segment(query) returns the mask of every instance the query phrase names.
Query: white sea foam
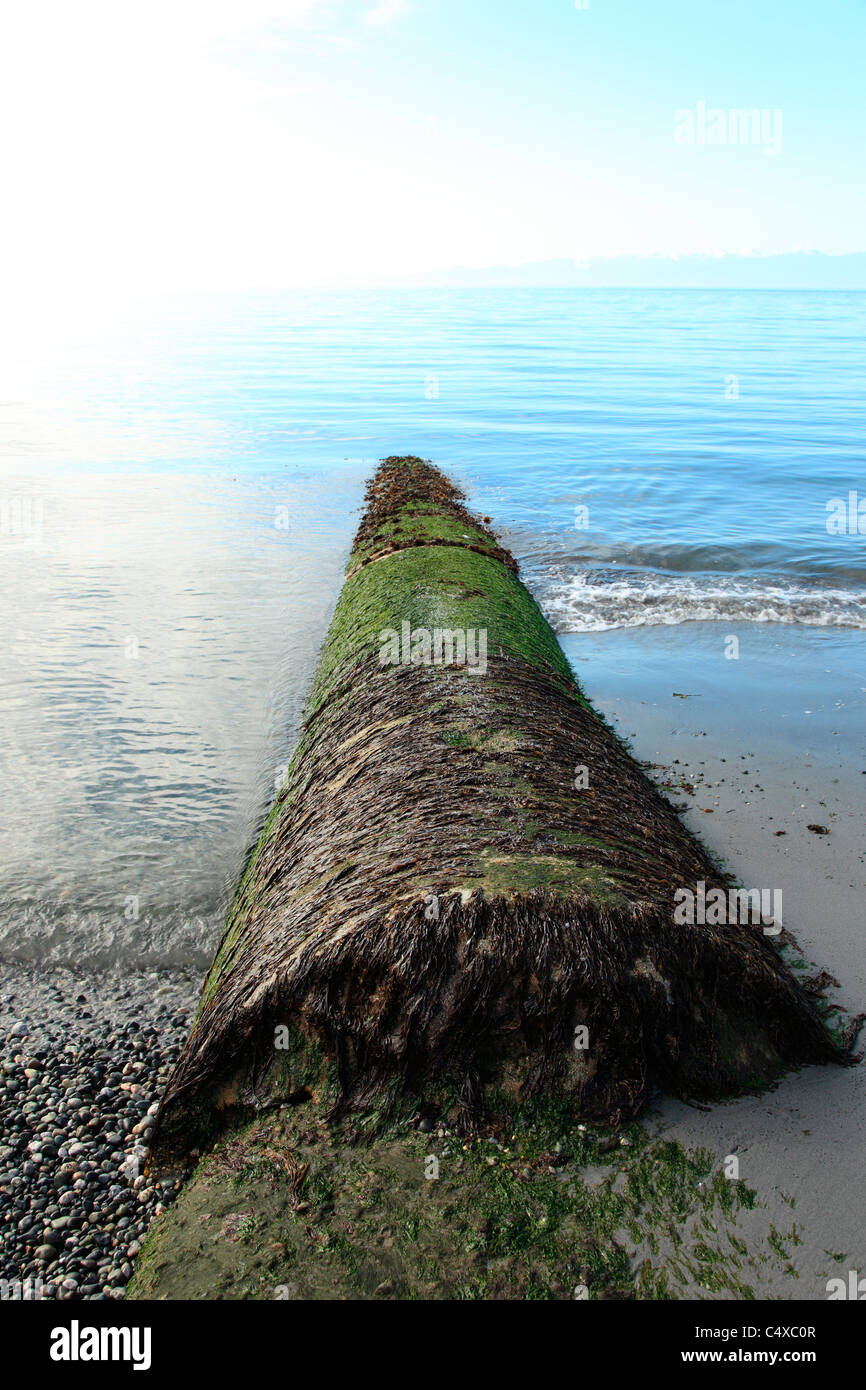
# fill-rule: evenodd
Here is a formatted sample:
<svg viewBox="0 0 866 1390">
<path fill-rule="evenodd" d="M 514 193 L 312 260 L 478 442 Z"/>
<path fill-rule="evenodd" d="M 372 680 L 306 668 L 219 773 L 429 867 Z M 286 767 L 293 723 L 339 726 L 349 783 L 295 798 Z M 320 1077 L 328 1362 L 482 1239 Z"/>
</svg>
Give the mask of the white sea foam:
<svg viewBox="0 0 866 1390">
<path fill-rule="evenodd" d="M 554 581 L 541 595 L 542 607 L 557 633 L 570 633 L 704 621 L 777 623 L 866 630 L 866 591 L 771 582 L 761 578 L 711 575 L 650 575 L 634 573 L 611 576 L 608 572 L 584 570 Z"/>
</svg>

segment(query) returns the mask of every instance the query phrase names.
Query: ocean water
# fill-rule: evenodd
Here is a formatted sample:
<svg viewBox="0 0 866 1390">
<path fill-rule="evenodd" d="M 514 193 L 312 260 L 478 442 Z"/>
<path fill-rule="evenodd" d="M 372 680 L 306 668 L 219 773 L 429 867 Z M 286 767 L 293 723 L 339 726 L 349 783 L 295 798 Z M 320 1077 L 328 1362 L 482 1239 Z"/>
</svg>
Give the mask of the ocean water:
<svg viewBox="0 0 866 1390">
<path fill-rule="evenodd" d="M 207 963 L 244 856 L 289 759 L 308 682 L 339 588 L 367 477 L 383 454 L 411 452 L 431 458 L 464 486 L 471 506 L 493 517 L 587 686 L 616 692 L 618 644 L 604 635 L 639 629 L 657 656 L 671 632 L 740 633 L 757 623 L 786 629 L 784 670 L 811 670 L 828 650 L 854 692 L 866 628 L 866 535 L 858 532 L 858 503 L 866 533 L 866 294 L 672 291 L 426 291 L 178 300 L 76 324 L 62 339 L 25 341 L 8 331 L 0 344 L 0 699 L 3 793 L 0 815 L 0 959 L 51 959 L 88 965 Z"/>
</svg>

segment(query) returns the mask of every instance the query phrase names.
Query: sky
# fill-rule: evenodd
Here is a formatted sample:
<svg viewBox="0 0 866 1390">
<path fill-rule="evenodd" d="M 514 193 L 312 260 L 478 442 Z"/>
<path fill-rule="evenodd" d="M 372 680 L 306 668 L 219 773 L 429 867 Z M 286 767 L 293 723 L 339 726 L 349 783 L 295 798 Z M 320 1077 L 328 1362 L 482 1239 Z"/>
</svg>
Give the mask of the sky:
<svg viewBox="0 0 866 1390">
<path fill-rule="evenodd" d="M 861 167 L 866 135 L 866 0 L 587 0 L 353 0 L 0 0 L 0 289 L 7 311 L 35 300 L 181 289 L 209 291 L 371 283 L 458 266 L 480 267 L 560 258 L 814 249 L 830 253 L 866 250 L 866 192 Z M 765 113 L 745 142 L 726 113 L 739 107 Z"/>
</svg>

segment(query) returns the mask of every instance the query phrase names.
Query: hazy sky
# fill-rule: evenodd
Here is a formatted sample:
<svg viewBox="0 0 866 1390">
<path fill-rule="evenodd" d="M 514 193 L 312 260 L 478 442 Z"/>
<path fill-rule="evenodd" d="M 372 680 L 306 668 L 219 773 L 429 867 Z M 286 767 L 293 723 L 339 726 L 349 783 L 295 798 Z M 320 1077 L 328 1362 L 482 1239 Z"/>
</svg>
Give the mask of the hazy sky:
<svg viewBox="0 0 866 1390">
<path fill-rule="evenodd" d="M 6 304 L 30 295 L 111 294 L 117 286 L 231 288 L 367 281 L 460 265 L 480 266 L 559 257 L 734 250 L 863 250 L 866 213 L 862 160 L 866 136 L 866 3 L 848 0 L 589 0 L 587 9 L 560 0 L 0 0 L 0 113 L 3 213 L 0 219 L 0 287 Z M 777 124 L 753 144 L 698 143 L 701 102 L 706 109 L 758 108 Z M 675 112 L 695 113 L 694 143 L 677 142 Z"/>
</svg>

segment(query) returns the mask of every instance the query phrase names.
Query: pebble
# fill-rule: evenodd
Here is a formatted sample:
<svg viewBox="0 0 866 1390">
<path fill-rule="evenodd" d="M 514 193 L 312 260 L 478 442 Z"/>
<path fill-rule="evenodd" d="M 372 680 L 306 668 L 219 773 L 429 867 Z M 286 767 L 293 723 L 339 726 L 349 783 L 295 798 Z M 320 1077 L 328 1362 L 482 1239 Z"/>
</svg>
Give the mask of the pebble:
<svg viewBox="0 0 866 1390">
<path fill-rule="evenodd" d="M 43 1296 L 60 1300 L 121 1298 L 152 1219 L 175 1199 L 175 1184 L 146 1183 L 140 1172 L 162 1089 L 183 1045 L 195 1008 L 198 980 L 182 972 L 93 976 L 85 981 L 66 969 L 7 970 L 0 999 L 0 1280 L 43 1279 Z"/>
</svg>

